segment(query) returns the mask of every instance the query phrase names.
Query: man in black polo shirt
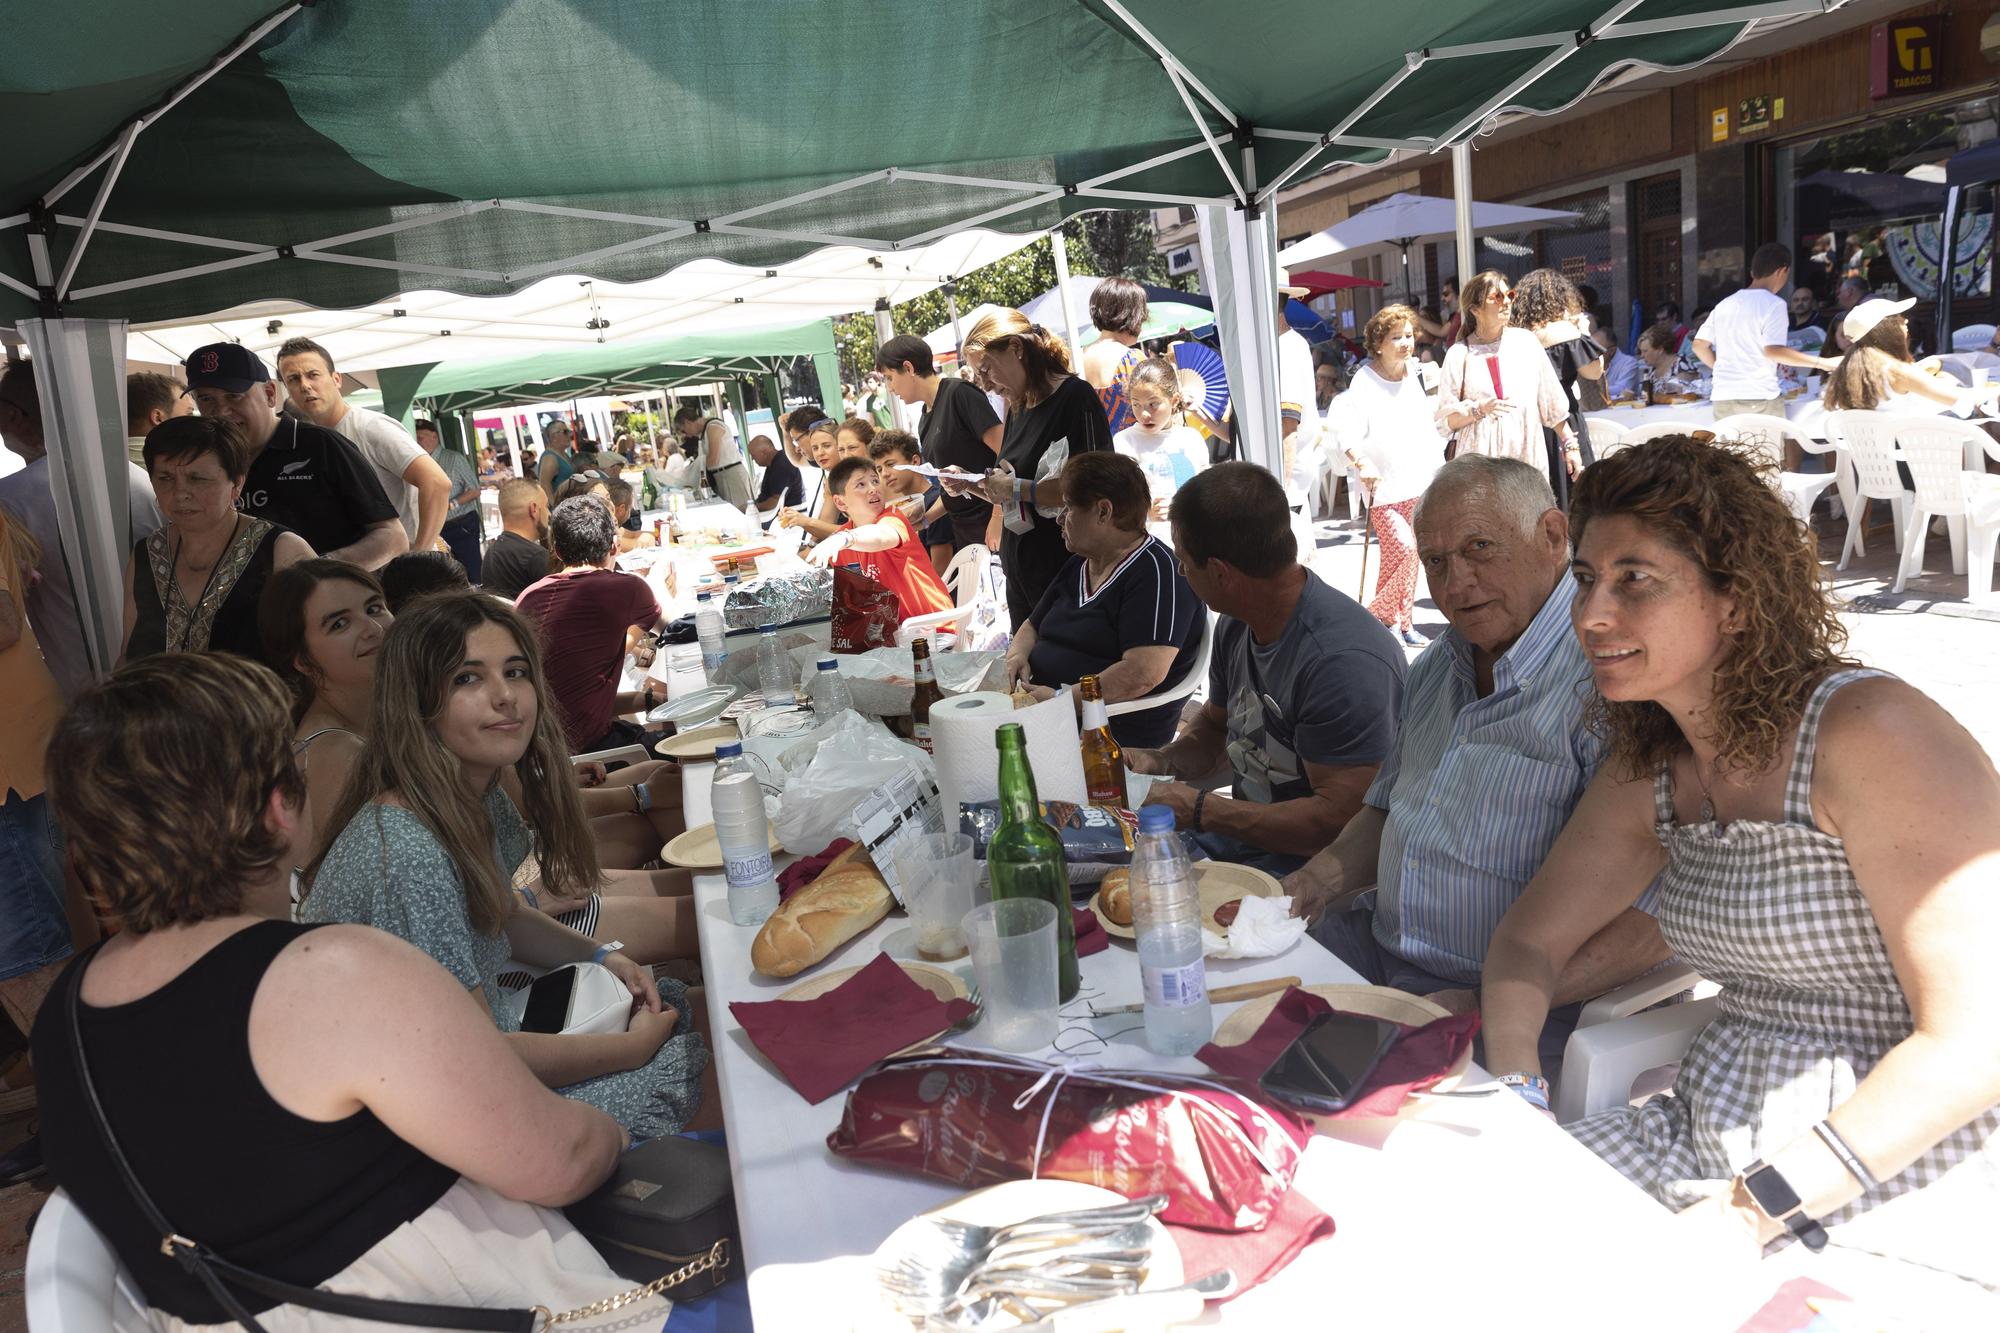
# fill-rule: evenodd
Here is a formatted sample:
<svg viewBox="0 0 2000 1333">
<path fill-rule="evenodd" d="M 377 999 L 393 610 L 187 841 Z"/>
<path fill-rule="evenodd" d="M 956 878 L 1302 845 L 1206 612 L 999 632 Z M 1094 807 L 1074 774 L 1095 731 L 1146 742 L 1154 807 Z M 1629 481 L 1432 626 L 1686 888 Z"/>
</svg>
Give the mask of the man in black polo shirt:
<svg viewBox="0 0 2000 1333">
<path fill-rule="evenodd" d="M 935 370 L 931 349 L 921 338 L 901 334 L 880 345 L 875 363 L 898 399 L 924 408 L 919 434 L 924 461 L 936 467 L 956 467 L 982 476 L 997 463 L 1004 429 L 983 391 L 964 381 L 940 379 Z M 953 551 L 981 542 L 998 549 L 1002 510 L 974 495 L 953 497 L 948 494 L 945 503 L 951 526 Z"/>
<path fill-rule="evenodd" d="M 280 413 L 283 394 L 259 358 L 241 345 L 224 343 L 199 348 L 184 362 L 188 383 L 202 414 L 235 420 L 255 450 L 237 505 L 243 512 L 272 521 L 300 535 L 319 555 L 375 569 L 408 549 L 409 539 L 371 464 L 339 433 Z"/>
<path fill-rule="evenodd" d="M 762 471 L 762 481 L 754 501 L 757 511 L 768 513 L 781 507 L 802 505 L 804 501 L 802 478 L 796 466 L 767 436 L 759 434 L 750 440 L 747 451 Z"/>
</svg>

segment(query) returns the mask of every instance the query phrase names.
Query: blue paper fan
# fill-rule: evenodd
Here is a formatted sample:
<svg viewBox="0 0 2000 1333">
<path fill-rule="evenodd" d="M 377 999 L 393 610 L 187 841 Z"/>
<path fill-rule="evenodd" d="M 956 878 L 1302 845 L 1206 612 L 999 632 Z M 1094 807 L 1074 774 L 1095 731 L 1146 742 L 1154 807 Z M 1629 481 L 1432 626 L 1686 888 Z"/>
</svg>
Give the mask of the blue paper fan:
<svg viewBox="0 0 2000 1333">
<path fill-rule="evenodd" d="M 1171 355 L 1178 369 L 1183 391 L 1191 406 L 1213 420 L 1222 420 L 1230 400 L 1231 394 L 1222 356 L 1213 348 L 1201 342 L 1185 341 L 1172 344 Z"/>
</svg>

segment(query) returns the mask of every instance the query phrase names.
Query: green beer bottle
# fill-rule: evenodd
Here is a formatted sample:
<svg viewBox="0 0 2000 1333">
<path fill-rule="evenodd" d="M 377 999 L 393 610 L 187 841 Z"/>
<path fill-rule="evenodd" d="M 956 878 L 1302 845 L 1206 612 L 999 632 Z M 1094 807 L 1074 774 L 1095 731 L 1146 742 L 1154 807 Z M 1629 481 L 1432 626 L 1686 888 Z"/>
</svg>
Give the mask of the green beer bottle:
<svg viewBox="0 0 2000 1333">
<path fill-rule="evenodd" d="M 1070 1002 L 1078 993 L 1080 980 L 1066 862 L 1058 832 L 1043 820 L 1030 765 L 1025 750 L 1025 732 L 1019 724 L 1007 723 L 997 728 L 996 741 L 999 754 L 998 786 L 1001 821 L 988 846 L 987 858 L 992 898 L 1041 898 L 1056 908 L 1059 1002 Z"/>
</svg>

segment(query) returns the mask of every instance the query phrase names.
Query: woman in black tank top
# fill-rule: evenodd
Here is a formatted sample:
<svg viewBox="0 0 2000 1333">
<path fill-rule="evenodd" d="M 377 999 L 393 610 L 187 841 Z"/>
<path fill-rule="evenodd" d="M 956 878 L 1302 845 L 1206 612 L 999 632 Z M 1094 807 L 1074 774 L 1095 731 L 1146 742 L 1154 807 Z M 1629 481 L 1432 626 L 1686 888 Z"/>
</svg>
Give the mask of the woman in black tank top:
<svg viewBox="0 0 2000 1333">
<path fill-rule="evenodd" d="M 72 963 L 33 1030 L 46 1159 L 57 1182 L 103 1234 L 152 1306 L 189 1323 L 227 1322 L 223 1306 L 168 1257 L 128 1192 L 83 1096 L 65 1001 L 75 987 L 81 1049 L 113 1135 L 141 1185 L 173 1228 L 243 1267 L 291 1284 L 371 1289 L 401 1300 L 463 1305 L 466 1289 L 491 1292 L 493 1305 L 564 1308 L 626 1289 L 591 1252 L 555 1246 L 571 1229 L 555 1208 L 583 1196 L 607 1175 L 625 1138 L 608 1115 L 543 1089 L 449 976 L 419 952 L 368 927 L 306 927 L 283 920 L 301 790 L 291 759 L 288 699 L 268 669 L 221 654 L 172 654 L 128 665 L 77 699 L 50 748 L 52 786 L 60 819 L 109 835 L 72 842 L 71 860 L 88 892 L 124 923 L 123 932 Z M 272 1308 L 267 1297 L 233 1293 L 254 1314 Z"/>
</svg>

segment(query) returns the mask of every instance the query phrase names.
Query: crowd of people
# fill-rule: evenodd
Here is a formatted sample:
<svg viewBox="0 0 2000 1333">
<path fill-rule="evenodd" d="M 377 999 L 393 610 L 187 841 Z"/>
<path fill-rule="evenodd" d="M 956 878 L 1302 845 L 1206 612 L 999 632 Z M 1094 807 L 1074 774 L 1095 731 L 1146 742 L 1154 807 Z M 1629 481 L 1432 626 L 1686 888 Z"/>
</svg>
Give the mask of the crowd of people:
<svg viewBox="0 0 2000 1333">
<path fill-rule="evenodd" d="M 1764 246 L 1746 287 L 1689 327 L 1664 309 L 1623 363 L 1590 320 L 1590 298 L 1554 271 L 1467 276 L 1450 319 L 1392 303 L 1366 321 L 1352 374 L 1283 373 L 1284 473 L 1228 457 L 1233 424 L 1196 415 L 1177 365 L 1143 347 L 1144 289 L 1108 279 L 1091 305 L 1102 338 L 1081 354 L 1016 310 L 991 311 L 965 330 L 962 377 L 942 376 L 922 339 L 892 337 L 840 419 L 809 402 L 747 442 L 693 406 L 674 415 L 675 451 L 720 501 L 806 536 L 810 557 L 881 583 L 911 617 L 952 607 L 943 573 L 968 548 L 1005 580 L 1008 684 L 1041 697 L 1095 674 L 1128 765 L 1207 855 L 1278 875 L 1315 938 L 1365 978 L 1482 1014 L 1484 1064 L 1542 1111 L 1582 1003 L 1676 958 L 1721 986 L 1721 1012 L 1682 1060 L 1672 1092 L 1568 1127 L 1612 1166 L 1721 1242 L 1776 1252 L 1795 1238 L 1904 1280 L 1977 1295 L 2000 1285 L 1982 1223 L 2000 1202 L 2000 1059 L 1987 1021 L 1999 997 L 1980 950 L 1996 926 L 2000 777 L 1975 741 L 1917 689 L 1848 659 L 1812 540 L 1757 464 L 1728 446 L 1676 435 L 1594 459 L 1582 407 L 1647 375 L 1712 364 L 1717 413 L 1779 411 L 1778 366 L 1827 370 L 1830 402 L 1861 409 L 1954 397 L 1913 366 L 1901 310 L 1861 299 L 1842 317 L 1837 361 L 1789 343 L 1790 254 Z M 195 1324 L 221 1318 L 213 1297 L 159 1253 L 83 1114 L 85 1054 L 38 1010 L 59 983 L 74 990 L 93 1077 L 128 1156 L 167 1214 L 243 1264 L 305 1283 L 376 1280 L 406 1299 L 591 1300 L 621 1285 L 551 1209 L 591 1189 L 630 1139 L 718 1125 L 689 876 L 654 863 L 683 825 L 678 768 L 653 760 L 610 771 L 570 756 L 643 743 L 655 687 L 622 688 L 668 621 L 654 587 L 616 560 L 649 539 L 619 465 L 555 422 L 521 478 L 344 401 L 331 353 L 294 339 L 271 370 L 240 345 L 199 348 L 175 379 L 135 375 L 122 665 L 94 680 L 51 521 L 35 381 L 21 366 L 0 377 L 0 431 L 31 467 L 0 484 L 0 678 L 23 721 L 0 740 L 8 910 L 0 1004 L 33 1042 L 46 1157 L 161 1310 Z M 1299 470 L 1364 486 L 1383 561 L 1368 607 L 1321 580 L 1295 534 L 1317 506 Z M 521 986 L 535 971 L 587 959 L 613 969 L 635 1005 L 628 1029 L 608 1036 L 522 1032 Z M 1419 572 L 1448 627 L 1429 645 L 1411 623 Z M 189 1078 L 245 1096 L 163 1099 Z M 1145 706 L 1205 664 L 1199 695 Z M 487 540 L 477 492 L 492 484 L 501 528 Z M 1422 342 L 1448 344 L 1427 376 Z"/>
</svg>

